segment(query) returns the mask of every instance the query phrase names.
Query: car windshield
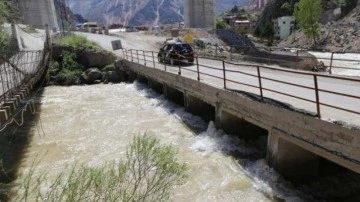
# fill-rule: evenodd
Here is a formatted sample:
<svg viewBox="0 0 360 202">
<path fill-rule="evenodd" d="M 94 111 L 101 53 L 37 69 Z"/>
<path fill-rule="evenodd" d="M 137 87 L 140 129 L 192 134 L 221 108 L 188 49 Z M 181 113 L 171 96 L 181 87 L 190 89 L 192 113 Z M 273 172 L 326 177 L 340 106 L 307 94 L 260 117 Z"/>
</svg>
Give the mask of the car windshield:
<svg viewBox="0 0 360 202">
<path fill-rule="evenodd" d="M 190 45 L 188 44 L 177 44 L 176 47 L 176 49 L 180 51 L 184 49 L 192 51 L 192 49 Z"/>
</svg>

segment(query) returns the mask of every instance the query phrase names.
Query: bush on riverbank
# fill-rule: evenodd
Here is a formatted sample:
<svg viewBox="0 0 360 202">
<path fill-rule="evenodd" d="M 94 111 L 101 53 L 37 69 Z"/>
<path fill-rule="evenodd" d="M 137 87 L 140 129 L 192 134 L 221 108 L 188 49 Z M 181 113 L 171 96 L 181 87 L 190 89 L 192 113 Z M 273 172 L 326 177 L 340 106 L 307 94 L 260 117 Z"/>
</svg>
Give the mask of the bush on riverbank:
<svg viewBox="0 0 360 202">
<path fill-rule="evenodd" d="M 101 47 L 96 43 L 87 39 L 85 36 L 80 36 L 75 34 L 71 34 L 71 35 L 57 39 L 55 42 L 55 44 L 57 44 L 61 46 L 67 46 L 76 48 L 81 49 L 100 50 L 101 50 Z"/>
<path fill-rule="evenodd" d="M 174 187 L 183 183 L 186 178 L 186 167 L 184 163 L 180 163 L 176 157 L 177 153 L 175 149 L 169 145 L 161 145 L 159 140 L 156 137 L 145 134 L 135 136 L 132 143 L 127 147 L 126 152 L 125 159 L 119 162 L 109 162 L 97 167 L 92 167 L 81 165 L 75 165 L 70 168 L 65 169 L 51 180 L 43 173 L 35 177 L 36 169 L 34 165 L 20 183 L 18 194 L 14 197 L 13 201 L 115 201 L 168 201 Z"/>
<path fill-rule="evenodd" d="M 84 36 L 74 35 L 76 34 L 71 34 L 71 35 L 59 38 L 53 44 L 53 52 L 52 59 L 58 61 L 63 51 L 73 52 L 76 54 L 78 63 L 85 67 L 85 69 L 89 68 L 93 68 L 93 67 L 101 69 L 107 65 L 112 63 L 117 57 L 111 52 L 107 51 L 103 49 L 96 43 L 88 39 Z"/>
<path fill-rule="evenodd" d="M 75 53 L 64 51 L 63 54 L 63 60 L 61 64 L 55 61 L 53 63 L 52 61 L 51 72 L 55 78 L 55 82 L 58 84 L 63 85 L 75 85 L 79 83 L 79 77 L 85 68 L 76 61 L 77 57 L 76 57 Z"/>
</svg>

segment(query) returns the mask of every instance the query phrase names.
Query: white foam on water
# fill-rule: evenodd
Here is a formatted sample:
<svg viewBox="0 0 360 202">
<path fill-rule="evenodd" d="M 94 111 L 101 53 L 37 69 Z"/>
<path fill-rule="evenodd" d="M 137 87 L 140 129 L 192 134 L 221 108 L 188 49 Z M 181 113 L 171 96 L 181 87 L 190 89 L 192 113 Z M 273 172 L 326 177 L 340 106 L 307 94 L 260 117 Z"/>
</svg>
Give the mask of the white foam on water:
<svg viewBox="0 0 360 202">
<path fill-rule="evenodd" d="M 254 154 L 258 152 L 255 148 L 246 147 L 245 142 L 239 138 L 233 137 L 235 136 L 230 136 L 225 133 L 221 130 L 217 130 L 214 123 L 210 122 L 206 131 L 201 132 L 200 134 L 195 137 L 195 141 L 192 147 L 194 150 L 201 151 L 205 155 L 214 152 L 223 152 L 227 153 L 238 152 L 247 155 Z"/>
<path fill-rule="evenodd" d="M 295 189 L 292 185 L 281 177 L 274 169 L 270 168 L 265 159 L 255 160 L 246 160 L 239 160 L 237 169 L 241 172 L 245 172 L 253 181 L 253 187 L 271 198 L 280 198 L 287 201 L 297 202 L 313 200 L 310 197 L 306 197 L 304 193 Z M 210 122 L 206 131 L 204 131 L 194 138 L 194 142 L 191 146 L 191 148 L 205 156 L 210 154 L 219 152 L 232 153 L 239 153 L 245 156 L 258 153 L 259 152 L 256 148 L 247 146 L 244 140 L 237 137 L 228 135 L 221 130 L 216 129 L 213 122 Z"/>
</svg>

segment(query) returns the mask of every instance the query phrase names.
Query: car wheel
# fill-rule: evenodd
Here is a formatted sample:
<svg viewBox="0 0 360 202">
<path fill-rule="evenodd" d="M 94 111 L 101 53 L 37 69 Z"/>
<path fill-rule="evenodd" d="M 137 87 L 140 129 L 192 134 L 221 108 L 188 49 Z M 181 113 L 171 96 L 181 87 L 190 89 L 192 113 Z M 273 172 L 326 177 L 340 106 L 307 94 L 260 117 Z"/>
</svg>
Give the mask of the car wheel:
<svg viewBox="0 0 360 202">
<path fill-rule="evenodd" d="M 159 54 L 158 57 L 158 62 L 161 63 L 163 62 L 163 58 L 161 54 Z"/>
</svg>

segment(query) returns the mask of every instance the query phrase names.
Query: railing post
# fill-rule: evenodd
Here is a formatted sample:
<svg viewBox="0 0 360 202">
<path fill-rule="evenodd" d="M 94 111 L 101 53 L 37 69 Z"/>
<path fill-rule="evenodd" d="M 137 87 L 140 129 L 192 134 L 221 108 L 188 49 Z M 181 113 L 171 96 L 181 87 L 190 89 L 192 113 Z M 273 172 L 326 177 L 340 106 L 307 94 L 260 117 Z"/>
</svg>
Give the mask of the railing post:
<svg viewBox="0 0 360 202">
<path fill-rule="evenodd" d="M 140 62 L 139 61 L 139 57 L 138 50 L 136 50 L 137 59 L 138 61 L 138 65 Z"/>
<path fill-rule="evenodd" d="M 225 62 L 223 59 L 222 63 L 223 61 L 223 75 L 224 89 L 226 89 L 226 72 L 225 74 L 226 71 L 225 66 Z"/>
<path fill-rule="evenodd" d="M 155 61 L 154 52 L 152 50 L 152 54 L 153 64 L 154 69 L 155 67 Z"/>
<path fill-rule="evenodd" d="M 196 57 L 196 61 L 197 71 L 197 80 L 200 81 L 200 75 L 199 68 L 198 57 Z"/>
<path fill-rule="evenodd" d="M 178 61 L 178 75 L 181 75 L 181 70 L 180 61 Z"/>
<path fill-rule="evenodd" d="M 331 57 L 330 66 L 329 73 L 332 74 L 332 66 L 333 60 L 334 52 L 331 53 Z"/>
<path fill-rule="evenodd" d="M 268 64 L 271 64 L 271 56 L 272 52 L 271 51 L 271 46 L 269 49 L 269 55 L 267 56 L 269 56 L 268 60 Z"/>
<path fill-rule="evenodd" d="M 299 61 L 299 50 L 296 50 L 296 62 Z"/>
<path fill-rule="evenodd" d="M 320 118 L 321 118 L 320 107 L 319 92 L 318 86 L 317 75 L 314 75 L 314 83 L 315 89 L 316 101 L 317 113 L 317 117 Z"/>
<path fill-rule="evenodd" d="M 146 66 L 146 62 L 145 51 L 143 49 L 144 62 L 145 67 Z"/>
<path fill-rule="evenodd" d="M 133 63 L 133 53 L 132 52 L 133 50 L 132 49 L 130 50 L 131 56 L 131 60 Z"/>
<path fill-rule="evenodd" d="M 262 82 L 261 77 L 260 68 L 261 67 L 257 66 L 257 70 L 258 76 L 259 86 L 260 92 L 261 100 L 264 101 L 263 99 L 263 95 Z"/>
<path fill-rule="evenodd" d="M 128 59 L 127 50 L 128 49 L 124 49 L 125 51 L 126 59 Z"/>
<path fill-rule="evenodd" d="M 218 49 L 218 45 L 216 43 L 215 47 L 216 47 L 215 52 L 215 56 L 217 59 L 218 55 L 218 52 L 217 54 Z"/>
</svg>

